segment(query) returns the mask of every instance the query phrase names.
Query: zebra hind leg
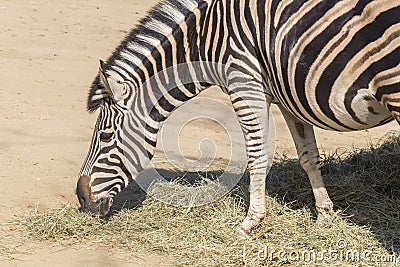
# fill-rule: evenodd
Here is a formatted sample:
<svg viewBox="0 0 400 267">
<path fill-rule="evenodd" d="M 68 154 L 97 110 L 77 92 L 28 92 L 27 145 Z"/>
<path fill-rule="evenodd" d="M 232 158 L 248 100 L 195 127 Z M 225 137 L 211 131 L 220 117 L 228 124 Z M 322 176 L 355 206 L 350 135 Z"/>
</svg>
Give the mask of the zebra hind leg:
<svg viewBox="0 0 400 267">
<path fill-rule="evenodd" d="M 314 131 L 312 126 L 301 121 L 296 118 L 282 107 L 279 106 L 290 131 L 295 144 L 299 160 L 302 167 L 306 172 L 309 178 L 315 198 L 315 203 L 319 221 L 329 221 L 333 212 L 333 204 L 326 189 L 320 170 L 320 158 L 316 142 Z"/>
</svg>

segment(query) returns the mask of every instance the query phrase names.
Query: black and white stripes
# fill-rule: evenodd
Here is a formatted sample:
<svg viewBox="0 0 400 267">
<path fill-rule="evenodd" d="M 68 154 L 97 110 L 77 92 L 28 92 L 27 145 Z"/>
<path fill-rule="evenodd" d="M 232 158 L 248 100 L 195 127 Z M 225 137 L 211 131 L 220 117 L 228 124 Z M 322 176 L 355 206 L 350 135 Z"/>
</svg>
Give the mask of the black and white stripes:
<svg viewBox="0 0 400 267">
<path fill-rule="evenodd" d="M 83 211 L 107 213 L 113 197 L 131 182 L 154 154 L 159 128 L 172 111 L 209 86 L 218 84 L 229 96 L 245 136 L 250 176 L 250 204 L 247 216 L 239 228 L 239 233 L 246 236 L 265 215 L 265 178 L 268 168 L 267 155 L 268 117 L 270 104 L 274 103 L 280 106 L 294 139 L 301 163 L 309 176 L 320 217 L 326 220 L 332 212 L 332 203 L 326 191 L 319 168 L 319 158 L 312 126 L 341 131 L 366 129 L 389 122 L 393 117 L 400 121 L 400 1 L 386 0 L 309 1 L 287 0 L 164 0 L 153 9 L 130 33 L 107 61 L 101 64 L 99 75 L 92 84 L 88 101 L 88 111 L 101 109 L 89 153 L 80 174 L 77 191 Z"/>
<path fill-rule="evenodd" d="M 344 131 L 366 129 L 388 121 L 392 114 L 376 101 L 365 101 L 365 98 L 375 99 L 376 93 L 383 89 L 373 82 L 382 72 L 395 73 L 395 68 L 399 63 L 399 19 L 400 9 L 398 1 L 307 1 L 301 5 L 299 1 L 283 4 L 287 1 L 282 1 L 271 10 L 275 26 L 272 39 L 274 71 L 277 83 L 273 91 L 278 100 L 297 117 L 309 123 L 323 128 Z"/>
</svg>

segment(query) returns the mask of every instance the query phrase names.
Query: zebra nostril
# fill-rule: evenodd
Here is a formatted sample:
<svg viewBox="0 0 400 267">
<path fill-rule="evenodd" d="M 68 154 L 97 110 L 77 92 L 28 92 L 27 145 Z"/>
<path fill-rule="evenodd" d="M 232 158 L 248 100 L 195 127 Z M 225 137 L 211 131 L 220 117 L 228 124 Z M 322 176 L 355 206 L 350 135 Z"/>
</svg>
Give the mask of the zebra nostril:
<svg viewBox="0 0 400 267">
<path fill-rule="evenodd" d="M 81 196 L 78 196 L 78 199 L 81 207 L 80 208 L 81 212 L 86 206 L 87 201 L 86 201 L 85 197 Z"/>
</svg>

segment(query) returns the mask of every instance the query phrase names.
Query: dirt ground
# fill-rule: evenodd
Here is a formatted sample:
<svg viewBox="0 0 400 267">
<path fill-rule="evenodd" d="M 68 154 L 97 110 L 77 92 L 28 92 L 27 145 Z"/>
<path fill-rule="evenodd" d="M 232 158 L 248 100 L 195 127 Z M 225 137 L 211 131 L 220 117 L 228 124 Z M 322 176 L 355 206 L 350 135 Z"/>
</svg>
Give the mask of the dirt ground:
<svg viewBox="0 0 400 267">
<path fill-rule="evenodd" d="M 35 206 L 41 211 L 55 207 L 63 203 L 71 203 L 78 206 L 74 191 L 78 173 L 87 151 L 97 115 L 86 112 L 86 99 L 88 88 L 98 69 L 98 58 L 107 58 L 113 49 L 141 16 L 154 4 L 156 0 L 141 1 L 137 0 L 123 1 L 65 0 L 61 1 L 43 0 L 22 1 L 18 0 L 0 0 L 0 165 L 1 169 L 0 206 L 1 242 L 6 245 L 23 253 L 13 255 L 17 259 L 9 260 L 0 257 L 0 266 L 149 266 L 172 265 L 174 260 L 152 255 L 134 255 L 101 246 L 76 246 L 65 248 L 59 245 L 44 243 L 19 241 L 10 227 L 4 224 L 19 216 L 30 213 Z M 367 146 L 368 142 L 375 142 L 392 129 L 397 129 L 397 123 L 391 123 L 385 126 L 366 131 L 350 133 L 336 133 L 317 130 L 317 138 L 321 152 L 330 152 L 340 147 L 346 148 Z M 206 121 L 200 124 L 190 124 L 182 134 L 182 150 L 188 155 L 198 153 L 198 143 L 191 141 L 201 136 L 206 136 L 222 144 L 222 151 L 230 146 L 225 145 L 226 134 L 222 131 L 217 131 Z M 278 111 L 274 109 L 277 132 L 277 150 L 279 154 L 295 155 L 294 146 L 287 129 Z M 210 90 L 204 94 L 226 102 L 226 97 L 217 90 Z"/>
</svg>

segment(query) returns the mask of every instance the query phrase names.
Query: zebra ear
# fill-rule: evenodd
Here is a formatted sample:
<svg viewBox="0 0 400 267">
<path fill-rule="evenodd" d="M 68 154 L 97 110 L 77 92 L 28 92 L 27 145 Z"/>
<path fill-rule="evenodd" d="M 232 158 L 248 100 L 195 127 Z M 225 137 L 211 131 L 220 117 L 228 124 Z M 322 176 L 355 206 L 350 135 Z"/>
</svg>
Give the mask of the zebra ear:
<svg viewBox="0 0 400 267">
<path fill-rule="evenodd" d="M 100 63 L 99 74 L 102 82 L 109 94 L 113 99 L 116 102 L 118 102 L 125 99 L 127 95 L 127 90 L 126 86 L 123 82 L 123 81 L 115 79 L 104 71 L 104 61 L 100 59 Z"/>
</svg>

